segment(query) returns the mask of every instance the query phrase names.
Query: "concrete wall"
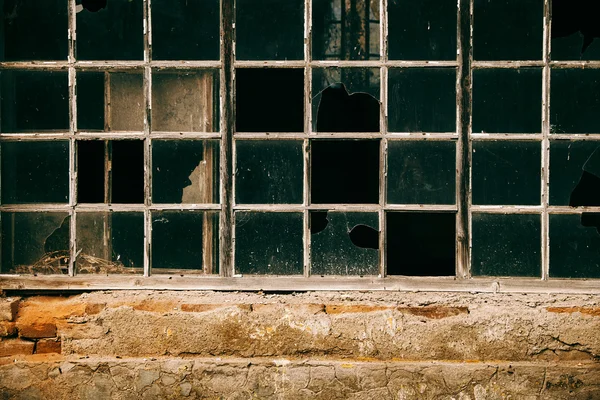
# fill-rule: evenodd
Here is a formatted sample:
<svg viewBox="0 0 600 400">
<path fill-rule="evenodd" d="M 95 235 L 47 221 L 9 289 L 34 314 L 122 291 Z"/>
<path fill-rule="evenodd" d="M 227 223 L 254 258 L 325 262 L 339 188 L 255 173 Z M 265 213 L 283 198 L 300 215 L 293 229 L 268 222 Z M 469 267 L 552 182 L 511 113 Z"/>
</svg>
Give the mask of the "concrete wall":
<svg viewBox="0 0 600 400">
<path fill-rule="evenodd" d="M 37 296 L 0 299 L 0 398 L 90 398 L 214 398 L 239 399 L 253 398 L 478 399 L 600 399 L 600 298 L 584 295 L 323 292 L 280 295 L 255 293 L 118 291 L 87 293 L 69 296 Z"/>
</svg>

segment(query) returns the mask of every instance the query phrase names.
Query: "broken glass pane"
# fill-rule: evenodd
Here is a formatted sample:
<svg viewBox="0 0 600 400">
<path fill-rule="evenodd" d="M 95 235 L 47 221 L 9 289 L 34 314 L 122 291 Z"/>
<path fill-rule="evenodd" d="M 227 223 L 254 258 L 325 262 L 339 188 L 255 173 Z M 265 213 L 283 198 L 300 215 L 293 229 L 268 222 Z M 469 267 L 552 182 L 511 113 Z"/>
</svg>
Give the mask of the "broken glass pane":
<svg viewBox="0 0 600 400">
<path fill-rule="evenodd" d="M 189 132 L 214 132 L 219 130 L 218 115 L 219 103 L 218 74 L 210 70 L 205 71 L 155 72 L 152 77 L 152 131 Z"/>
<path fill-rule="evenodd" d="M 69 240 L 70 236 L 69 217 L 68 213 L 48 212 L 39 213 L 23 212 L 4 212 L 0 214 L 1 223 L 2 253 L 0 272 L 14 274 L 67 274 L 69 261 Z"/>
<path fill-rule="evenodd" d="M 551 47 L 551 57 L 555 60 L 600 60 L 600 41 L 596 39 L 600 37 L 600 33 L 598 21 L 598 16 L 600 13 L 600 2 L 593 0 L 582 1 L 564 0 L 552 0 L 552 25 L 551 32 L 552 36 Z"/>
<path fill-rule="evenodd" d="M 172 270 L 185 270 L 185 274 L 213 274 L 218 273 L 218 257 L 219 217 L 217 212 L 164 211 L 152 213 L 152 270 L 154 274 L 180 272 Z"/>
<path fill-rule="evenodd" d="M 312 43 L 313 59 L 322 60 L 360 60 L 379 59 L 379 10 L 380 2 L 376 0 L 357 0 L 349 2 L 342 0 L 314 0 L 312 4 L 313 19 L 312 24 Z"/>
<path fill-rule="evenodd" d="M 312 140 L 311 145 L 311 155 L 310 192 L 312 204 L 379 204 L 379 182 L 380 140 L 346 140 Z"/>
<path fill-rule="evenodd" d="M 77 15 L 76 19 L 77 33 L 77 59 L 82 60 L 142 60 L 144 49 L 143 37 L 144 29 L 143 0 L 105 0 L 103 1 L 84 1 L 76 7 Z"/>
<path fill-rule="evenodd" d="M 237 158 L 235 179 L 236 203 L 241 204 L 282 204 L 303 203 L 303 141 L 256 141 L 252 140 L 242 141 L 237 140 L 236 145 L 236 154 Z"/>
<path fill-rule="evenodd" d="M 457 56 L 457 0 L 423 0 L 419 1 L 405 0 L 394 0 L 389 2 L 389 20 L 388 24 L 389 34 L 389 58 L 395 60 L 456 60 Z"/>
<path fill-rule="evenodd" d="M 449 69 L 435 68 L 407 68 L 403 69 L 395 68 L 389 70 L 389 132 L 454 132 L 456 128 L 456 72 L 454 68 Z"/>
<path fill-rule="evenodd" d="M 473 204 L 494 205 L 539 205 L 541 200 L 540 180 L 541 160 L 541 147 L 540 142 L 491 141 L 473 143 L 472 166 L 472 193 Z"/>
<path fill-rule="evenodd" d="M 473 71 L 473 133 L 540 133 L 542 128 L 541 106 L 542 90 L 542 69 L 520 68 L 518 69 L 485 69 Z"/>
<path fill-rule="evenodd" d="M 77 274 L 143 274 L 144 239 L 144 213 L 87 213 L 79 212 L 76 219 L 77 239 L 77 256 L 75 260 Z"/>
<path fill-rule="evenodd" d="M 493 214 L 473 214 L 472 219 L 472 273 L 476 276 L 513 276 L 536 277 L 541 276 L 541 224 L 539 215 Z"/>
<path fill-rule="evenodd" d="M 40 141 L 28 142 L 1 142 L 1 204 L 43 203 L 68 203 L 69 189 L 69 141 Z"/>
<path fill-rule="evenodd" d="M 47 0 L 43 1 L 33 0 L 3 0 L 3 21 L 0 21 L 0 40 L 4 43 L 0 43 L 0 48 L 5 50 L 0 52 L 0 60 L 9 61 L 50 60 L 66 60 L 68 51 L 68 23 L 67 10 L 68 2 L 63 0 Z"/>
<path fill-rule="evenodd" d="M 600 71 L 593 69 L 552 69 L 551 74 L 551 96 L 550 119 L 552 133 L 596 133 L 600 132 L 600 88 Z"/>
<path fill-rule="evenodd" d="M 235 272 L 241 274 L 299 275 L 303 273 L 303 213 L 270 213 L 236 212 L 235 217 Z"/>
<path fill-rule="evenodd" d="M 588 141 L 550 141 L 550 177 L 549 200 L 551 205 L 592 206 L 600 206 L 600 150 L 599 152 L 600 142 Z"/>
<path fill-rule="evenodd" d="M 236 0 L 236 59 L 241 60 L 303 60 L 304 30 L 304 0 L 288 0 L 284 1 L 276 0 Z"/>
<path fill-rule="evenodd" d="M 313 211 L 310 215 L 311 243 L 311 275 L 379 275 L 379 222 L 377 213 L 356 213 Z"/>
<path fill-rule="evenodd" d="M 542 56 L 544 8 L 544 0 L 474 0 L 474 14 L 473 36 L 474 58 L 478 60 L 540 60 Z"/>
<path fill-rule="evenodd" d="M 388 202 L 398 204 L 456 204 L 456 144 L 452 141 L 388 141 Z"/>
<path fill-rule="evenodd" d="M 219 0 L 190 1 L 186 0 L 153 0 L 152 5 L 152 59 L 157 60 L 219 60 L 220 26 L 220 4 Z"/>
<path fill-rule="evenodd" d="M 68 75 L 66 71 L 41 72 L 35 71 L 13 71 L 5 70 L 0 72 L 0 90 L 1 116 L 0 124 L 2 133 L 21 132 L 39 132 L 56 130 L 69 131 L 69 110 Z"/>
<path fill-rule="evenodd" d="M 312 89 L 313 97 L 312 105 L 313 121 L 313 130 L 320 132 L 379 132 L 380 110 L 380 71 L 376 68 L 322 68 L 313 70 L 313 85 Z"/>
<path fill-rule="evenodd" d="M 131 72 L 77 72 L 77 79 L 78 129 L 93 131 L 135 131 L 140 132 L 144 130 L 144 117 L 145 103 L 143 91 L 143 74 L 141 70 Z"/>
<path fill-rule="evenodd" d="M 549 276 L 556 278 L 600 278 L 600 214 L 594 213 L 585 213 L 570 215 L 550 215 L 550 259 Z"/>
<path fill-rule="evenodd" d="M 295 68 L 283 69 L 244 69 L 236 69 L 236 132 L 304 132 L 304 70 Z"/>
<path fill-rule="evenodd" d="M 152 183 L 152 199 L 154 203 L 198 204 L 219 202 L 219 142 L 215 140 L 194 141 L 188 140 L 153 140 L 152 145 L 152 164 L 153 168 Z"/>
<path fill-rule="evenodd" d="M 385 215 L 387 219 L 387 242 L 386 246 L 387 262 L 387 275 L 418 276 L 455 276 L 455 213 L 389 212 Z"/>
</svg>

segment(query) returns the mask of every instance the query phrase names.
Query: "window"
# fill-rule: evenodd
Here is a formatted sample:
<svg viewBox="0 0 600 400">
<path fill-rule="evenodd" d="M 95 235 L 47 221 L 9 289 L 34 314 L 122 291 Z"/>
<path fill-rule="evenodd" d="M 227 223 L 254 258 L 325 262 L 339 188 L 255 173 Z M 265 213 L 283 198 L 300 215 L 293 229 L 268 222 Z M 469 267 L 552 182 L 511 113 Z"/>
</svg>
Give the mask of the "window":
<svg viewBox="0 0 600 400">
<path fill-rule="evenodd" d="M 303 289 L 564 290 L 566 277 L 572 290 L 596 289 L 600 272 L 600 123 L 600 39 L 589 17 L 596 9 L 572 11 L 565 2 L 536 0 L 307 0 L 175 0 L 54 0 L 41 3 L 30 0 L 3 0 L 0 49 L 0 208 L 1 242 L 0 286 L 7 288 L 118 288 L 122 287 L 297 290 Z"/>
</svg>

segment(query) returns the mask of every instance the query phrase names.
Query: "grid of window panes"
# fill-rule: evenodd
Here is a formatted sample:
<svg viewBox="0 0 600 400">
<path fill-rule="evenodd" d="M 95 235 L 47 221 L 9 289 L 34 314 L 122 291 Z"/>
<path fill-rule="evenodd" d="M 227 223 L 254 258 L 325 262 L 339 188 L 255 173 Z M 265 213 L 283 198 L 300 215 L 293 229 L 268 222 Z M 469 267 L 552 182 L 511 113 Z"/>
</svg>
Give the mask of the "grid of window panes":
<svg viewBox="0 0 600 400">
<path fill-rule="evenodd" d="M 235 0 L 175 0 L 45 1 L 3 0 L 0 50 L 1 274 L 191 274 L 379 277 L 410 276 L 600 278 L 600 122 L 600 43 L 587 16 L 596 10 L 573 10 L 558 0 L 545 5 L 544 0 L 400 0 Z"/>
</svg>

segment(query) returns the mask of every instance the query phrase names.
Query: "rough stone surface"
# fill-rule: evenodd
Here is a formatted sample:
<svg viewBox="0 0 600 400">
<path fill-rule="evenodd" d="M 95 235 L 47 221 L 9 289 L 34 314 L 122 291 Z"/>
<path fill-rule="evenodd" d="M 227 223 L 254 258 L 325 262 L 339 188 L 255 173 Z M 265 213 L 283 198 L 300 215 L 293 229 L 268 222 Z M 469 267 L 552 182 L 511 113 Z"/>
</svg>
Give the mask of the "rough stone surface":
<svg viewBox="0 0 600 400">
<path fill-rule="evenodd" d="M 18 297 L 10 297 L 8 298 L 0 298 L 0 321 L 13 321 L 18 309 L 19 299 Z"/>
</svg>

